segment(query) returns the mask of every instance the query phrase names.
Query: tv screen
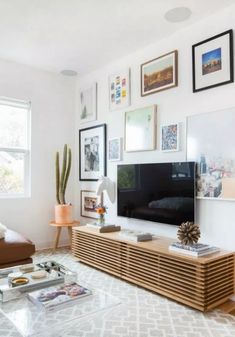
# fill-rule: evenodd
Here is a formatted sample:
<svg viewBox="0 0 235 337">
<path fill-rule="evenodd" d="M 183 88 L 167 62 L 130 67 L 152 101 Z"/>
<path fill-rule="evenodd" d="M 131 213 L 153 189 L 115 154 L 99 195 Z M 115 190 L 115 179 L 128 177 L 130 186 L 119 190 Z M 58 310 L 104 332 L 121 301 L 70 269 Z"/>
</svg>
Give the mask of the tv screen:
<svg viewBox="0 0 235 337">
<path fill-rule="evenodd" d="M 174 225 L 179 225 L 183 222 L 188 221 L 194 222 L 195 204 L 195 162 L 176 162 L 174 163 L 132 164 L 126 165 L 118 165 L 117 173 L 118 197 L 117 212 L 119 216 L 146 220 Z"/>
</svg>

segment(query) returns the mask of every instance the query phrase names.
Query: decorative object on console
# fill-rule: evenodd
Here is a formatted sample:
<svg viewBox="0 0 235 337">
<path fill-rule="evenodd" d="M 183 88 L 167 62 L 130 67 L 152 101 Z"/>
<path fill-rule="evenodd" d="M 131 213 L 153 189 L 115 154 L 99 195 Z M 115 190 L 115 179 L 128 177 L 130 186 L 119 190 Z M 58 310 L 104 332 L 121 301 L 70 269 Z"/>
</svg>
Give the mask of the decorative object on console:
<svg viewBox="0 0 235 337">
<path fill-rule="evenodd" d="M 81 216 L 82 216 L 90 218 L 98 219 L 98 215 L 96 211 L 96 208 L 98 205 L 103 203 L 103 195 L 101 192 L 98 196 L 95 191 L 83 190 L 81 190 L 81 198 L 80 202 L 81 206 Z"/>
<path fill-rule="evenodd" d="M 235 119 L 235 108 L 233 108 L 191 116 L 187 118 L 187 160 L 193 160 L 197 162 L 197 197 L 202 198 L 207 198 L 219 200 L 235 200 L 235 164 L 234 160 L 235 156 L 235 135 L 234 131 Z"/>
<path fill-rule="evenodd" d="M 177 234 L 177 236 L 180 241 L 183 245 L 191 245 L 198 242 L 199 239 L 201 234 L 200 231 L 199 225 L 193 223 L 188 221 L 189 222 L 182 223 L 179 227 Z"/>
<path fill-rule="evenodd" d="M 130 152 L 135 151 L 139 151 L 154 150 L 156 143 L 155 139 L 156 129 L 156 105 L 152 105 L 147 107 L 141 108 L 131 111 L 126 112 L 125 117 L 125 151 Z"/>
<path fill-rule="evenodd" d="M 73 223 L 72 205 L 70 204 L 66 204 L 65 195 L 68 180 L 70 173 L 71 168 L 72 156 L 71 149 L 69 149 L 66 143 L 64 146 L 63 155 L 62 170 L 60 175 L 60 169 L 59 152 L 56 152 L 56 161 L 55 165 L 56 171 L 56 197 L 58 205 L 55 206 L 55 222 L 59 224 Z"/>
<path fill-rule="evenodd" d="M 80 123 L 83 123 L 93 121 L 97 119 L 97 115 L 96 117 L 97 111 L 97 83 L 93 83 L 93 84 L 85 88 L 80 91 Z"/>
<path fill-rule="evenodd" d="M 99 196 L 101 196 L 103 191 L 106 191 L 109 199 L 113 204 L 115 200 L 115 183 L 108 177 L 101 176 L 98 181 L 98 183 L 96 193 Z M 102 205 L 102 202 L 101 203 Z"/>
<path fill-rule="evenodd" d="M 99 225 L 98 223 L 94 223 L 92 224 L 88 224 L 85 226 L 90 227 L 96 229 L 98 229 L 99 233 L 105 233 L 116 232 L 121 230 L 121 226 L 116 225 L 112 224 Z"/>
<path fill-rule="evenodd" d="M 97 221 L 98 225 L 102 227 L 103 226 L 105 225 L 105 213 L 107 213 L 107 207 L 101 204 L 100 204 L 96 207 L 96 211 L 98 215 L 98 219 Z"/>
<path fill-rule="evenodd" d="M 176 50 L 171 52 L 149 61 L 141 65 L 141 96 L 145 96 L 151 94 L 164 90 L 174 87 L 178 85 L 178 51 Z"/>
<path fill-rule="evenodd" d="M 161 128 L 161 149 L 163 152 L 174 151 L 178 151 L 179 149 L 179 125 L 177 122 L 176 124 L 164 125 Z"/>
<path fill-rule="evenodd" d="M 234 81 L 233 66 L 233 30 L 229 30 L 222 33 L 212 37 L 193 45 L 192 47 L 193 77 L 193 92 L 197 92 L 203 90 L 230 83 Z"/>
<path fill-rule="evenodd" d="M 106 175 L 106 124 L 103 124 L 95 126 L 79 130 L 79 177 L 80 181 L 97 181 L 100 175 Z"/>
<path fill-rule="evenodd" d="M 126 69 L 115 74 L 109 76 L 109 101 L 110 109 L 111 111 L 124 108 L 130 105 L 130 69 Z"/>
<path fill-rule="evenodd" d="M 114 139 L 109 139 L 108 146 L 108 160 L 111 161 L 120 161 L 122 157 L 122 139 L 120 138 L 112 138 Z"/>
</svg>

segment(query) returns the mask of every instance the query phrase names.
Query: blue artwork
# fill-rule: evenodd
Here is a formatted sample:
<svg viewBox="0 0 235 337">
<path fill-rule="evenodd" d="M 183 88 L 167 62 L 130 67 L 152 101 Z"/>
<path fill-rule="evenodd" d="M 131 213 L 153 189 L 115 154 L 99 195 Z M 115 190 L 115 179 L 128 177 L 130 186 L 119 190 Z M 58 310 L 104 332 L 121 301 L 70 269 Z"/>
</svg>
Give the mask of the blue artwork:
<svg viewBox="0 0 235 337">
<path fill-rule="evenodd" d="M 177 151 L 178 149 L 178 124 L 174 124 L 172 125 L 163 126 L 162 129 L 162 145 L 161 147 L 162 151 Z"/>
<path fill-rule="evenodd" d="M 215 49 L 206 53 L 202 54 L 202 75 L 206 75 L 222 69 L 221 50 L 221 48 L 216 48 L 218 49 Z"/>
</svg>

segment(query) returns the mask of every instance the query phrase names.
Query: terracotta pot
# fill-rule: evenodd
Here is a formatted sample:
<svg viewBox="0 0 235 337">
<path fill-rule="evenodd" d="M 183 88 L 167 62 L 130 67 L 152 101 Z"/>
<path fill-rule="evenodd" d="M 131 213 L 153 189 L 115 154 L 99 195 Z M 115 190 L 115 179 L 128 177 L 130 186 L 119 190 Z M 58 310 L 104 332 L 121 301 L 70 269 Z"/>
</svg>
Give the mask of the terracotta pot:
<svg viewBox="0 0 235 337">
<path fill-rule="evenodd" d="M 66 204 L 64 205 L 55 205 L 55 222 L 59 224 L 65 224 L 72 223 L 73 221 L 73 210 L 72 205 Z"/>
</svg>

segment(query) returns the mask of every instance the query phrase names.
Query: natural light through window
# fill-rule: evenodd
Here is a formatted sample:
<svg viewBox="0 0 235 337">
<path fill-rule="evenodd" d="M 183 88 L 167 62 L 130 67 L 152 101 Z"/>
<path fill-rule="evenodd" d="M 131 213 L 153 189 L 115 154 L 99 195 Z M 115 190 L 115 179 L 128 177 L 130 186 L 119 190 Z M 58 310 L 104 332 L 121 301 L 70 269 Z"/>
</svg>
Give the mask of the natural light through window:
<svg viewBox="0 0 235 337">
<path fill-rule="evenodd" d="M 30 194 L 30 102 L 24 102 L 11 99 L 0 99 L 0 197 L 28 197 Z"/>
</svg>

